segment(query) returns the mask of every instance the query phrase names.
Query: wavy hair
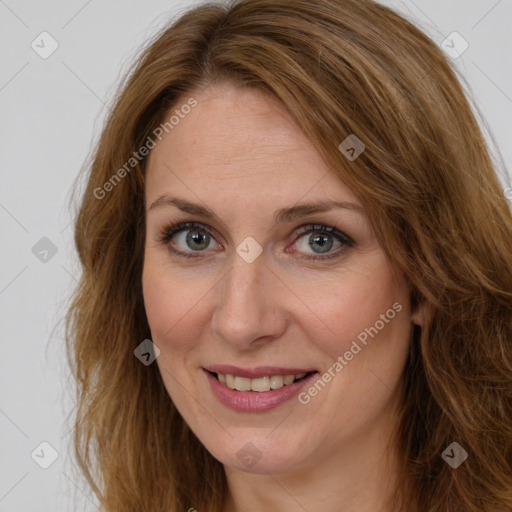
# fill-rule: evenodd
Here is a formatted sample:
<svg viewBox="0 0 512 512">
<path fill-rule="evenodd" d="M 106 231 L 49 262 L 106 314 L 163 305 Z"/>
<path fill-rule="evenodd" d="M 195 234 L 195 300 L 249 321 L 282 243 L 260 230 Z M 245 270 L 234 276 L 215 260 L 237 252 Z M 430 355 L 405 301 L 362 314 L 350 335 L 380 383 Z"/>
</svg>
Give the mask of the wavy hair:
<svg viewBox="0 0 512 512">
<path fill-rule="evenodd" d="M 134 356 L 134 348 L 151 335 L 143 305 L 141 281 L 145 232 L 144 185 L 146 158 L 138 159 L 127 171 L 126 164 L 180 99 L 221 80 L 266 91 L 282 103 L 340 177 L 364 205 L 378 240 L 390 261 L 402 271 L 411 288 L 411 307 L 423 304 L 429 314 L 425 326 L 413 330 L 409 357 L 403 373 L 402 412 L 396 427 L 396 449 L 400 459 L 400 486 L 392 498 L 396 510 L 427 512 L 510 512 L 512 508 L 512 215 L 490 151 L 455 66 L 429 37 L 413 24 L 390 9 L 369 0 L 243 0 L 226 3 L 209 3 L 193 7 L 163 29 L 146 45 L 121 84 L 87 167 L 87 183 L 80 199 L 74 234 L 82 275 L 66 314 L 66 352 L 77 385 L 73 446 L 78 465 L 105 512 L 178 512 L 194 507 L 200 511 L 221 512 L 228 488 L 223 466 L 205 449 L 182 419 L 167 393 L 156 364 L 145 366 Z M 358 159 L 350 163 L 337 147 L 349 134 L 355 134 L 367 147 Z M 453 470 L 440 455 L 454 440 L 468 452 L 468 460 Z M 124 166 L 123 179 L 112 184 L 113 175 Z"/>
</svg>

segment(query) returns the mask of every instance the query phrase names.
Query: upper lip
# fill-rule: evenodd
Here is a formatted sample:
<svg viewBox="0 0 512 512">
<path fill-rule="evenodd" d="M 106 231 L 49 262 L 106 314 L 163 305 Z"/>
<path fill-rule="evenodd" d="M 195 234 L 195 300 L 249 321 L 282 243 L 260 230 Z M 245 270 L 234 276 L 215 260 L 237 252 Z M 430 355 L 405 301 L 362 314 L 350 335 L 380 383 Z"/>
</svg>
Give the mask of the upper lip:
<svg viewBox="0 0 512 512">
<path fill-rule="evenodd" d="M 310 373 L 316 371 L 315 369 L 307 368 L 297 368 L 299 367 L 290 368 L 267 366 L 262 366 L 250 368 L 243 368 L 230 365 L 212 365 L 207 367 L 202 367 L 207 371 L 219 374 L 230 375 L 249 378 L 258 378 L 267 376 L 284 375 L 282 376 L 291 375 L 295 375 L 303 373 Z"/>
</svg>

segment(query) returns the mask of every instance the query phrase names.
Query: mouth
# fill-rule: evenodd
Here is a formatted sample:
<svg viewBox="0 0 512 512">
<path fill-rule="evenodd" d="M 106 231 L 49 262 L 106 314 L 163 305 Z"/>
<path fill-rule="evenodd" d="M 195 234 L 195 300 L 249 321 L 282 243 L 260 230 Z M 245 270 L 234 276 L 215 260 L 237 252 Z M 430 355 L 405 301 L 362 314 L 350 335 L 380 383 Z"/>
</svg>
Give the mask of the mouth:
<svg viewBox="0 0 512 512">
<path fill-rule="evenodd" d="M 221 404 L 237 412 L 250 412 L 255 413 L 268 411 L 286 403 L 290 403 L 302 390 L 313 382 L 318 376 L 318 371 L 299 367 L 295 368 L 262 367 L 246 369 L 229 365 L 217 365 L 207 368 L 203 367 L 203 371 L 209 384 L 210 390 Z"/>
<path fill-rule="evenodd" d="M 317 371 L 302 372 L 298 373 L 267 375 L 255 378 L 251 378 L 232 374 L 209 371 L 207 372 L 228 388 L 235 391 L 243 392 L 247 392 L 251 391 L 260 393 L 264 393 L 273 390 L 277 390 L 301 381 L 306 379 Z"/>
</svg>

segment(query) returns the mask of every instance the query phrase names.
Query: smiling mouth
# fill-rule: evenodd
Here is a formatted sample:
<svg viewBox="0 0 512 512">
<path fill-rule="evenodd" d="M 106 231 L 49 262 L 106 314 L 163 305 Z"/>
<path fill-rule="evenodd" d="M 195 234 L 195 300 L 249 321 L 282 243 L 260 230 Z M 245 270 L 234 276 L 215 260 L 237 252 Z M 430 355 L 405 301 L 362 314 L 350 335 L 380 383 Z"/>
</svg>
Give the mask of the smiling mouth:
<svg viewBox="0 0 512 512">
<path fill-rule="evenodd" d="M 261 393 L 282 388 L 304 379 L 316 372 L 312 371 L 313 372 L 285 375 L 273 375 L 256 378 L 252 378 L 243 377 L 227 374 L 218 373 L 209 371 L 215 378 L 220 382 L 232 390 L 243 392 L 252 391 L 261 392 Z"/>
</svg>

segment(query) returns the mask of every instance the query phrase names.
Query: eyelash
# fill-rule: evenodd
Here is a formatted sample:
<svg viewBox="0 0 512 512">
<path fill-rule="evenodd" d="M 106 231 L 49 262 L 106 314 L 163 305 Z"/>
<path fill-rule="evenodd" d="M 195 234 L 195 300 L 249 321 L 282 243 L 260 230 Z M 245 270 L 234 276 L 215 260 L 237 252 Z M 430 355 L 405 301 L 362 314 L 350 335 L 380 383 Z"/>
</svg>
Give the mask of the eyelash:
<svg viewBox="0 0 512 512">
<path fill-rule="evenodd" d="M 308 224 L 296 229 L 301 230 L 297 235 L 296 241 L 304 234 L 316 232 L 324 232 L 333 235 L 342 245 L 340 248 L 327 256 L 301 256 L 301 259 L 312 260 L 328 260 L 341 257 L 345 250 L 355 245 L 352 239 L 343 233 L 331 226 L 327 226 L 319 224 Z M 165 226 L 158 235 L 157 241 L 167 246 L 168 250 L 172 253 L 176 255 L 188 258 L 193 258 L 202 257 L 194 255 L 194 252 L 199 253 L 205 251 L 181 252 L 172 248 L 170 242 L 173 236 L 182 231 L 190 230 L 194 228 L 205 231 L 208 235 L 214 238 L 213 234 L 209 228 L 203 224 L 195 222 L 185 222 L 177 224 Z"/>
</svg>

